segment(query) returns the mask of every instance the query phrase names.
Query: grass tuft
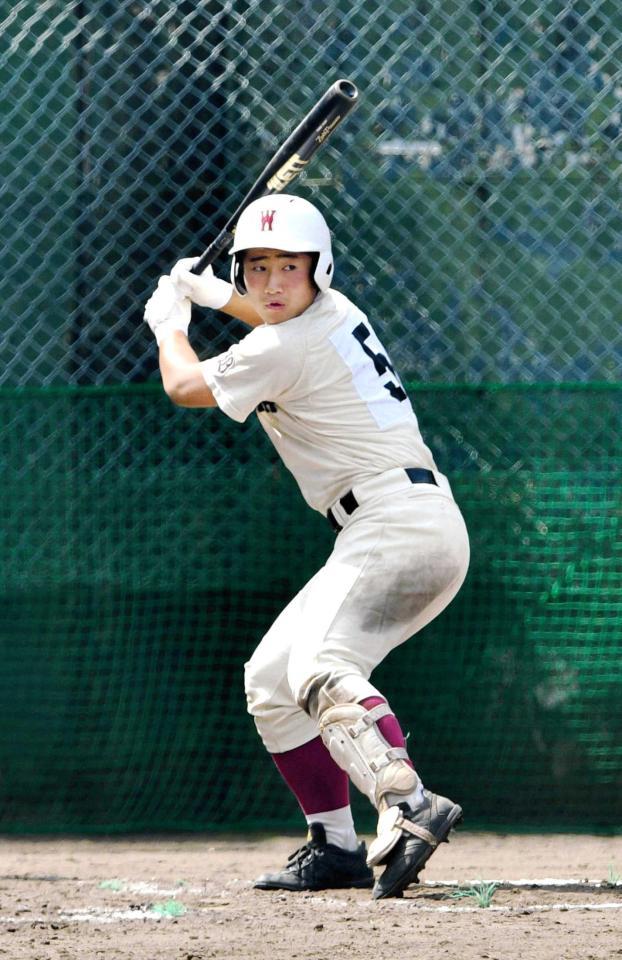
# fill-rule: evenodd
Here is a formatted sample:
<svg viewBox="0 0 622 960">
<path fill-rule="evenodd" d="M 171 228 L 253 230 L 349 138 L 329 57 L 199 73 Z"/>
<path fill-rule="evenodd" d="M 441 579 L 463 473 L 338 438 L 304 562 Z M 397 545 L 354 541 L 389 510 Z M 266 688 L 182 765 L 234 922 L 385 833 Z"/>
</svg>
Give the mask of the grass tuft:
<svg viewBox="0 0 622 960">
<path fill-rule="evenodd" d="M 479 907 L 484 908 L 490 907 L 494 894 L 498 887 L 496 882 L 487 883 L 480 881 L 469 887 L 460 888 L 451 894 L 452 899 L 473 898 Z"/>
</svg>

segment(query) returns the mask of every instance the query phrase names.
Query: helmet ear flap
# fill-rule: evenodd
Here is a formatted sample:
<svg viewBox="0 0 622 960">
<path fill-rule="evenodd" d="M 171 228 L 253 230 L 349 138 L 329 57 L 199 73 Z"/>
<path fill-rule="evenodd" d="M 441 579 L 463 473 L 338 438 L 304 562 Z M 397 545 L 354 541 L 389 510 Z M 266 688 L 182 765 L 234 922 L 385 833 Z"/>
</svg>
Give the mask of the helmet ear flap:
<svg viewBox="0 0 622 960">
<path fill-rule="evenodd" d="M 321 293 L 320 287 L 317 281 L 318 267 L 320 256 L 319 252 L 313 252 L 311 255 L 312 259 L 311 262 L 310 277 L 317 291 Z"/>
<path fill-rule="evenodd" d="M 332 254 L 330 250 L 328 251 L 322 251 L 314 256 L 316 257 L 312 272 L 312 276 L 316 285 L 321 292 L 327 290 L 330 285 L 332 280 L 333 264 Z"/>
<path fill-rule="evenodd" d="M 247 292 L 245 288 L 243 263 L 244 251 L 240 252 L 236 252 L 233 256 L 231 266 L 231 281 L 237 292 L 240 296 L 245 296 Z"/>
</svg>

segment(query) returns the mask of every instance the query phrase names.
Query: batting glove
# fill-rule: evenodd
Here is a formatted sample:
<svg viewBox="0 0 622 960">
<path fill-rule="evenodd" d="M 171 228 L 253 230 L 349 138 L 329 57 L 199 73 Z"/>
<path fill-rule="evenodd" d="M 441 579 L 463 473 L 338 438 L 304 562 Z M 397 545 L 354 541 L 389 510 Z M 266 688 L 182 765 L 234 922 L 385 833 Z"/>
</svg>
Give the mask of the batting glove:
<svg viewBox="0 0 622 960">
<path fill-rule="evenodd" d="M 187 335 L 191 317 L 191 301 L 180 293 L 170 276 L 162 276 L 159 280 L 155 291 L 146 303 L 144 314 L 144 318 L 154 334 L 158 345 L 173 331 L 180 331 Z"/>
<path fill-rule="evenodd" d="M 183 258 L 173 268 L 171 272 L 171 278 L 182 295 L 190 298 L 195 304 L 218 310 L 227 304 L 233 294 L 233 286 L 229 283 L 214 276 L 212 267 L 208 266 L 201 275 L 196 275 L 190 272 L 192 266 L 197 262 L 198 258 Z"/>
</svg>

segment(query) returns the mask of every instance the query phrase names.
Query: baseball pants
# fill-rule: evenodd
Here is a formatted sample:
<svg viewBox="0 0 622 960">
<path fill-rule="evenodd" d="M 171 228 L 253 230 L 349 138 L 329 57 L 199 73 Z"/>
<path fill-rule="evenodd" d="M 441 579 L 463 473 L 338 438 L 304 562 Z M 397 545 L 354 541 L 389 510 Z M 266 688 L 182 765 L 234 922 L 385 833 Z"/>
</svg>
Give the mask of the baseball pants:
<svg viewBox="0 0 622 960">
<path fill-rule="evenodd" d="M 384 696 L 369 682 L 372 672 L 388 653 L 426 626 L 450 603 L 465 579 L 469 560 L 469 543 L 465 524 L 445 479 L 438 474 L 439 484 L 409 484 L 402 470 L 393 470 L 353 488 L 359 507 L 349 516 L 337 515 L 343 525 L 327 562 L 290 602 L 261 641 L 245 667 L 245 685 L 248 708 L 267 751 L 278 754 L 300 746 L 318 736 L 317 715 L 333 703 L 358 701 L 371 696 Z"/>
</svg>

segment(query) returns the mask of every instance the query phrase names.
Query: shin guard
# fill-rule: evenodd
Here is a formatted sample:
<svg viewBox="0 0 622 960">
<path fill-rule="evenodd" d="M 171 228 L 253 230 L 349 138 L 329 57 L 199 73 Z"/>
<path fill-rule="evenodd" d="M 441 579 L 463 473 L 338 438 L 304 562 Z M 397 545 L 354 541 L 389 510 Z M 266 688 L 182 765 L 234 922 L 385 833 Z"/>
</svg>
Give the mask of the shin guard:
<svg viewBox="0 0 622 960">
<path fill-rule="evenodd" d="M 368 797 L 372 804 L 381 812 L 389 806 L 385 798 L 387 793 L 406 797 L 416 789 L 419 781 L 416 773 L 409 763 L 407 751 L 400 747 L 391 747 L 378 730 L 377 721 L 393 712 L 386 702 L 368 710 L 359 703 L 352 702 L 334 705 L 323 711 L 319 718 L 321 736 L 333 759 L 348 775 L 357 788 Z"/>
</svg>

